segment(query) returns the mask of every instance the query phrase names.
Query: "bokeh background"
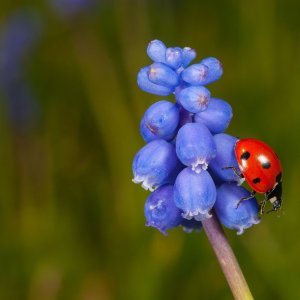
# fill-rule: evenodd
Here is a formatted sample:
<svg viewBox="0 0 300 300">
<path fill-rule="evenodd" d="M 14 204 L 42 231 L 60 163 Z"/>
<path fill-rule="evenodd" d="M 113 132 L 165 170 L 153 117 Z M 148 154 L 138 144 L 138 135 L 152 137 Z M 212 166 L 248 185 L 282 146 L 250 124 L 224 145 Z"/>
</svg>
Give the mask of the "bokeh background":
<svg viewBox="0 0 300 300">
<path fill-rule="evenodd" d="M 281 158 L 284 169 L 284 203 L 281 213 L 264 216 L 261 224 L 250 229 L 240 237 L 230 230 L 226 232 L 256 299 L 300 299 L 300 188 L 300 2 L 286 0 L 218 1 L 142 0 L 122 1 L 70 0 L 0 1 L 0 299 L 22 299 L 39 300 L 66 299 L 101 300 L 120 299 L 124 300 L 195 299 L 231 299 L 231 294 L 204 233 L 185 234 L 180 228 L 170 231 L 167 237 L 144 225 L 143 206 L 148 193 L 131 182 L 131 162 L 135 152 L 144 144 L 138 132 L 140 118 L 147 107 L 161 98 L 141 92 L 136 85 L 136 74 L 141 67 L 150 63 L 145 51 L 148 41 L 158 38 L 170 46 L 190 46 L 197 50 L 199 60 L 207 56 L 217 56 L 223 63 L 225 72 L 221 80 L 209 87 L 213 94 L 230 102 L 234 110 L 234 117 L 228 133 L 241 137 L 254 137 L 264 140 L 275 149 Z"/>
</svg>

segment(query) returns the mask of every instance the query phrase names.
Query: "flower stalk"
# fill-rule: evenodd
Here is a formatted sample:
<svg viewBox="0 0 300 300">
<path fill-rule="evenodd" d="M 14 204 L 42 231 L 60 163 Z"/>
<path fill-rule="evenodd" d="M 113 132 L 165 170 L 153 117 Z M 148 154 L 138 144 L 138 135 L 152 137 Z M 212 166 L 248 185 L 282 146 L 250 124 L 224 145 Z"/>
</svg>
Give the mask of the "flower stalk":
<svg viewBox="0 0 300 300">
<path fill-rule="evenodd" d="M 217 218 L 214 211 L 212 217 L 203 221 L 203 226 L 207 236 L 216 255 L 220 265 L 223 272 L 234 297 L 234 299 L 239 300 L 252 300 L 254 299 L 252 295 L 242 271 L 231 247 L 225 235 L 224 231 Z"/>
</svg>

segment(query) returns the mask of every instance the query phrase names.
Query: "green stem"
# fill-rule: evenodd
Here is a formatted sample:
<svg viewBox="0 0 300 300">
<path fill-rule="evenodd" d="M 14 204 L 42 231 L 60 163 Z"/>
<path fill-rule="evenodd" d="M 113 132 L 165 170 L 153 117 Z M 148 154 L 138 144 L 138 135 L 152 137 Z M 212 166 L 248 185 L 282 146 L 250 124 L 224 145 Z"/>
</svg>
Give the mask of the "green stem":
<svg viewBox="0 0 300 300">
<path fill-rule="evenodd" d="M 217 218 L 214 212 L 212 217 L 203 221 L 203 227 L 215 253 L 227 281 L 234 297 L 234 299 L 239 300 L 252 300 L 254 299 L 249 288 L 238 262 L 230 245 L 225 235 L 224 231 Z"/>
</svg>

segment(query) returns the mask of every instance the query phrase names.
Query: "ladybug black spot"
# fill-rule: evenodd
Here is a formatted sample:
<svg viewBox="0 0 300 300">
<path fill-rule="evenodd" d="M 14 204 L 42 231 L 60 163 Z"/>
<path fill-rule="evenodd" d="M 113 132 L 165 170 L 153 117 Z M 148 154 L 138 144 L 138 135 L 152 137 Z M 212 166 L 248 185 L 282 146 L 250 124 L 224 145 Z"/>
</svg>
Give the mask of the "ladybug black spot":
<svg viewBox="0 0 300 300">
<path fill-rule="evenodd" d="M 259 183 L 261 181 L 260 178 L 256 177 L 258 178 L 256 178 L 251 181 L 255 184 Z"/>
<path fill-rule="evenodd" d="M 270 162 L 266 161 L 268 162 L 265 162 L 261 164 L 262 166 L 262 168 L 267 169 L 269 169 L 271 166 Z"/>
<path fill-rule="evenodd" d="M 282 173 L 280 172 L 276 177 L 276 181 L 277 183 L 281 182 L 282 178 Z"/>
<path fill-rule="evenodd" d="M 241 160 L 248 160 L 250 156 L 250 153 L 247 151 L 243 153 L 240 157 Z"/>
</svg>

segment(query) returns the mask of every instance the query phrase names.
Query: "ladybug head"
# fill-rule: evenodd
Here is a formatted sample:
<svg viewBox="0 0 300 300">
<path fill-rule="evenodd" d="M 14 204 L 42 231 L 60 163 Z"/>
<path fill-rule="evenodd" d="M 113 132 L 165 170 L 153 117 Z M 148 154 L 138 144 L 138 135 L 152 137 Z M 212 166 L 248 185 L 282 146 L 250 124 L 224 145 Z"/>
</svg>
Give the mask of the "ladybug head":
<svg viewBox="0 0 300 300">
<path fill-rule="evenodd" d="M 270 202 L 272 205 L 272 211 L 276 211 L 279 209 L 280 209 L 282 202 L 281 195 L 282 197 L 282 183 L 280 182 L 278 183 L 277 183 L 273 190 L 267 194 L 267 198 Z"/>
<path fill-rule="evenodd" d="M 272 203 L 272 207 L 274 211 L 278 211 L 276 210 L 280 209 L 282 201 L 280 200 L 282 199 L 277 199 Z"/>
</svg>

